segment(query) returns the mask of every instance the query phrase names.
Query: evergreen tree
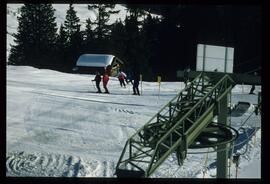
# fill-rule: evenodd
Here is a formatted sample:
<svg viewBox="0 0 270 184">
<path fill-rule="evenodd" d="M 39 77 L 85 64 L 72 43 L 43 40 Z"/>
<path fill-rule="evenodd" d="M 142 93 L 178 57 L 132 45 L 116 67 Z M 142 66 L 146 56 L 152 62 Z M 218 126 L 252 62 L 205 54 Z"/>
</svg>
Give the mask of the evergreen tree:
<svg viewBox="0 0 270 184">
<path fill-rule="evenodd" d="M 78 16 L 77 18 L 76 12 L 77 13 L 74 9 L 74 7 L 70 4 L 66 14 L 66 18 L 64 22 L 64 29 L 67 35 L 67 53 L 65 59 L 66 63 L 65 66 L 65 70 L 70 71 L 75 65 L 78 58 L 81 54 L 82 52 L 82 48 L 83 36 L 81 30 L 80 32 L 80 27 L 81 25 L 79 24 L 80 20 Z"/>
<path fill-rule="evenodd" d="M 20 10 L 21 14 L 18 18 L 18 22 L 19 24 L 17 33 L 13 35 L 15 39 L 14 42 L 17 44 L 11 46 L 11 53 L 9 57 L 9 62 L 13 64 L 24 65 L 29 65 L 41 67 L 48 67 L 53 64 L 54 61 L 50 59 L 53 55 L 53 47 L 55 43 L 56 37 L 56 33 L 57 29 L 54 14 L 54 10 L 51 4 L 24 4 Z"/>
<path fill-rule="evenodd" d="M 126 43 L 127 37 L 128 37 L 126 33 L 124 24 L 120 21 L 122 20 L 117 20 L 112 26 L 110 40 L 110 46 L 108 51 L 113 54 L 117 56 L 123 60 L 126 61 L 127 58 L 126 53 Z"/>
<path fill-rule="evenodd" d="M 94 48 L 95 42 L 94 37 L 94 33 L 92 29 L 92 21 L 88 18 L 86 21 L 86 28 L 84 32 L 84 43 L 83 41 L 84 45 L 83 47 L 84 49 L 84 53 L 90 53 L 95 52 L 95 46 Z"/>
<path fill-rule="evenodd" d="M 152 67 L 149 62 L 149 51 L 146 46 L 147 40 L 148 38 L 143 35 L 143 20 L 140 20 L 145 17 L 146 13 L 147 12 L 143 11 L 139 5 L 129 5 L 128 7 L 129 17 L 128 15 L 125 21 L 126 33 L 128 36 L 126 44 L 127 48 L 127 51 L 128 65 L 132 66 L 134 65 L 139 66 L 139 68 L 143 76 L 144 80 L 152 80 L 153 76 L 152 75 Z"/>
<path fill-rule="evenodd" d="M 152 70 L 151 69 L 152 74 L 150 73 L 152 79 L 156 79 L 156 77 L 158 74 L 157 70 L 156 63 L 161 62 L 160 59 L 159 55 L 161 51 L 159 48 L 160 48 L 160 42 L 159 38 L 160 34 L 160 19 L 158 18 L 153 18 L 150 13 L 149 13 L 143 23 L 142 32 L 142 37 L 144 48 L 145 54 L 148 61 L 147 64 L 152 67 L 151 68 Z"/>
<path fill-rule="evenodd" d="M 125 20 L 125 26 L 126 32 L 128 36 L 126 40 L 126 42 L 127 50 L 126 48 L 128 59 L 128 63 L 130 63 L 132 65 L 139 62 L 138 59 L 138 46 L 140 38 L 139 27 L 137 19 L 137 17 L 130 15 L 131 16 L 127 16 Z"/>
<path fill-rule="evenodd" d="M 77 13 L 74 9 L 74 8 L 71 3 L 69 6 L 69 9 L 67 10 L 65 19 L 64 23 L 64 27 L 67 34 L 68 39 L 68 43 L 71 44 L 71 40 L 72 36 L 74 36 L 79 29 L 80 31 L 80 23 L 79 25 L 80 20 L 78 16 L 77 18 L 76 12 Z"/>
<path fill-rule="evenodd" d="M 188 48 L 190 45 L 194 46 L 191 39 L 189 44 L 187 41 L 191 38 L 187 38 L 185 30 L 187 25 L 180 21 L 184 19 L 182 17 L 186 18 L 182 13 L 181 15 L 182 10 L 182 6 L 173 6 L 169 5 L 169 6 L 164 7 L 162 14 L 163 15 L 162 20 L 160 26 L 160 50 L 161 50 L 159 58 L 160 58 L 160 62 L 157 63 L 157 71 L 160 75 L 164 76 L 164 80 L 173 80 L 176 76 L 175 68 L 182 69 L 181 67 L 185 67 L 185 64 L 188 63 L 186 55 L 187 57 Z M 193 34 L 193 38 L 196 38 L 196 34 Z M 194 24 L 194 22 L 190 22 L 190 24 Z M 193 32 L 190 29 L 189 32 Z"/>
<path fill-rule="evenodd" d="M 65 64 L 65 60 L 67 52 L 67 41 L 68 37 L 63 25 L 63 24 L 60 25 L 59 34 L 57 36 L 55 47 L 56 64 L 56 67 L 61 70 L 63 68 Z"/>
<path fill-rule="evenodd" d="M 68 37 L 67 33 L 64 28 L 63 24 L 61 24 L 59 30 L 59 34 L 57 35 L 57 39 L 56 44 L 58 48 L 62 49 L 66 48 L 68 39 Z"/>
<path fill-rule="evenodd" d="M 91 24 L 96 27 L 93 29 L 96 40 L 97 38 L 96 47 L 98 52 L 106 52 L 107 50 L 106 46 L 108 46 L 108 36 L 110 35 L 111 25 L 108 24 L 109 19 L 111 14 L 116 14 L 120 12 L 118 11 L 113 11 L 113 10 L 115 7 L 115 5 L 111 4 L 90 4 L 92 5 L 88 5 L 88 9 L 94 11 L 96 15 L 96 20 Z"/>
</svg>

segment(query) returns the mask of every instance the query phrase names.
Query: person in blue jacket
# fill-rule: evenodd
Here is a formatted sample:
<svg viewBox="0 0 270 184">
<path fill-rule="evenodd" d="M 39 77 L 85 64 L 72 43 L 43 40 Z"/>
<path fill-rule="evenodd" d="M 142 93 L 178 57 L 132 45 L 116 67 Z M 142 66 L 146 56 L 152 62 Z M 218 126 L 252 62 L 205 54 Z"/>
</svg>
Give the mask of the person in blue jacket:
<svg viewBox="0 0 270 184">
<path fill-rule="evenodd" d="M 133 68 L 133 95 L 140 95 L 139 88 L 140 74 L 139 69 L 137 65 L 136 64 Z"/>
</svg>

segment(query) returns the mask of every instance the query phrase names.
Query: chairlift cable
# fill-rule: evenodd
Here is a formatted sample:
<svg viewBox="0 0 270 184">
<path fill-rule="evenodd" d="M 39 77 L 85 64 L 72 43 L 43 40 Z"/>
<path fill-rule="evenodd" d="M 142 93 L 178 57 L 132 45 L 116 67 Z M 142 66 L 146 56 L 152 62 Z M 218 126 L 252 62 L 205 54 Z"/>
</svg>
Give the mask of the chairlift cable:
<svg viewBox="0 0 270 184">
<path fill-rule="evenodd" d="M 259 67 L 255 69 L 247 72 L 245 72 L 245 74 L 249 74 L 255 72 L 262 69 L 260 68 L 262 67 Z"/>
<path fill-rule="evenodd" d="M 243 153 L 239 153 L 239 155 L 243 155 L 246 154 L 247 151 L 249 146 L 248 141 L 246 144 L 246 148 L 244 152 Z M 245 140 L 248 140 L 250 138 L 247 133 L 247 131 L 243 128 L 242 128 L 246 135 L 247 139 Z"/>
<path fill-rule="evenodd" d="M 246 60 L 245 61 L 238 64 L 234 66 L 236 68 L 244 64 L 249 63 L 254 60 L 258 58 L 259 57 L 256 57 Z"/>
<path fill-rule="evenodd" d="M 246 120 L 242 121 L 241 123 L 242 123 L 238 130 L 236 131 L 239 131 L 246 123 L 254 113 L 254 111 L 253 111 Z"/>
</svg>

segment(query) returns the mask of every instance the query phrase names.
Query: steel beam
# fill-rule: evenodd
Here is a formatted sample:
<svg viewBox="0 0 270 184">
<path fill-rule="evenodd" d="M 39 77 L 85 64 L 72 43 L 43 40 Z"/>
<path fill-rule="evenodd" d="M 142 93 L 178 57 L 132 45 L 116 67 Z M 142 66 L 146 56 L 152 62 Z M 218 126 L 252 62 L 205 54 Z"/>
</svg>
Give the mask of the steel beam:
<svg viewBox="0 0 270 184">
<path fill-rule="evenodd" d="M 228 148 L 229 144 L 227 144 L 218 146 L 217 147 L 218 150 L 224 150 L 222 151 L 218 151 L 217 154 L 217 173 L 216 177 L 219 178 L 227 178 L 228 159 Z M 228 111 L 227 104 L 228 106 L 228 93 L 227 93 L 220 99 L 219 104 L 219 109 L 218 122 L 219 124 L 228 125 L 227 117 Z"/>
</svg>

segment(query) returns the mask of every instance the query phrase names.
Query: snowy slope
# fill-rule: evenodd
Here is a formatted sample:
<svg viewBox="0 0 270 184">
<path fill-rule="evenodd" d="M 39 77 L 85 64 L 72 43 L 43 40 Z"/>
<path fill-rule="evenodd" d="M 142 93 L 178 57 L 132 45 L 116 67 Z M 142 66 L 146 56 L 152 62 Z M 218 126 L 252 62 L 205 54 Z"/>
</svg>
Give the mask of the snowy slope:
<svg viewBox="0 0 270 184">
<path fill-rule="evenodd" d="M 86 177 L 114 177 L 115 167 L 127 138 L 143 125 L 164 105 L 185 86 L 179 82 L 162 82 L 160 96 L 158 96 L 158 84 L 154 82 L 143 82 L 143 96 L 131 96 L 132 88 L 129 84 L 126 88 L 121 88 L 116 78 L 110 78 L 108 87 L 111 94 L 96 94 L 94 86 L 91 82 L 94 76 L 90 75 L 69 74 L 25 66 L 7 66 L 7 119 L 6 139 L 7 143 L 6 162 L 6 176 L 45 176 Z M 255 130 L 256 134 L 250 134 L 250 139 L 243 144 L 238 145 L 237 152 L 246 152 L 241 158 L 238 177 L 245 177 L 260 178 L 261 143 L 260 128 L 260 116 L 251 115 L 251 120 L 246 123 L 245 128 Z M 170 156 L 153 175 L 155 177 L 202 178 L 206 154 L 194 154 L 194 150 L 189 150 L 189 154 L 182 167 L 178 167 L 175 155 Z M 247 95 L 250 87 L 240 85 L 233 89 L 232 102 L 245 101 L 256 103 L 257 95 Z M 215 177 L 216 170 L 215 165 L 216 153 L 209 153 L 208 156 L 206 177 Z M 240 127 L 242 121 L 252 113 L 252 105 L 242 117 L 232 117 L 232 125 L 236 128 Z M 231 171 L 231 177 L 235 178 L 235 168 L 232 164 Z M 246 134 L 241 134 L 244 141 Z M 261 89 L 258 85 L 255 92 Z M 256 168 L 256 172 L 251 171 Z"/>
</svg>

